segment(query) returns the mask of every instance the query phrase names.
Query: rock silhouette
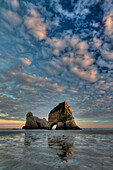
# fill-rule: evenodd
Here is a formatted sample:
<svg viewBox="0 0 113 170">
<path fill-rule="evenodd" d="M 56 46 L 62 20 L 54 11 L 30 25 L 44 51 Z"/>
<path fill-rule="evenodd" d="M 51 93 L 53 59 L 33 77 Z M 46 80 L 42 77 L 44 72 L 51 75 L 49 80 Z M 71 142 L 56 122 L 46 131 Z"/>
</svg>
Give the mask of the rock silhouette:
<svg viewBox="0 0 113 170">
<path fill-rule="evenodd" d="M 46 129 L 51 130 L 54 125 L 57 125 L 56 130 L 81 130 L 81 128 L 76 125 L 75 120 L 72 114 L 72 109 L 70 105 L 69 107 L 66 101 L 65 101 L 61 103 L 50 111 L 48 118 L 48 122 L 45 118 L 41 119 L 37 117 L 33 116 L 32 112 L 28 112 L 26 116 L 26 123 L 24 127 L 23 125 L 23 129 Z"/>
</svg>

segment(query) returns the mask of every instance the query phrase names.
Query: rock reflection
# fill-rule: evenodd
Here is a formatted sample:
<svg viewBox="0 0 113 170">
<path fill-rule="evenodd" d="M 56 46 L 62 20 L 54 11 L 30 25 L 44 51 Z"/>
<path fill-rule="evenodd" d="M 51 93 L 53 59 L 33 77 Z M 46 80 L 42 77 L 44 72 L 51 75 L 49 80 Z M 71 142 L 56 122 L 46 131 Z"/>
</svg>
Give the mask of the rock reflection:
<svg viewBox="0 0 113 170">
<path fill-rule="evenodd" d="M 25 133 L 24 144 L 25 148 L 24 149 L 24 157 L 27 162 L 29 162 L 29 156 L 28 158 L 29 153 L 31 155 L 30 158 L 31 162 L 35 163 L 34 162 L 38 159 L 38 161 L 42 161 L 42 157 L 43 157 L 43 161 L 47 162 L 50 161 L 51 158 L 49 157 L 59 158 L 56 156 L 59 156 L 61 162 L 65 161 L 66 162 L 68 163 L 71 158 L 72 160 L 72 157 L 74 153 L 74 143 L 75 137 L 73 136 L 62 135 L 60 136 L 53 134 L 48 134 L 46 133 L 42 135 L 43 134 L 27 132 Z M 26 166 L 28 166 L 28 163 L 26 163 Z M 45 155 L 45 157 L 42 156 Z M 37 163 L 38 165 L 38 162 Z"/>
<path fill-rule="evenodd" d="M 48 137 L 48 145 L 50 148 L 55 150 L 57 154 L 63 162 L 65 160 L 67 162 L 69 162 L 69 157 L 74 154 L 74 140 L 73 136 L 68 136 L 70 137 L 66 136 L 61 136 L 63 137 L 59 136 L 51 136 L 53 137 Z"/>
<path fill-rule="evenodd" d="M 24 144 L 26 146 L 30 146 L 32 142 L 34 142 L 39 139 L 36 134 L 29 133 L 25 133 Z"/>
</svg>

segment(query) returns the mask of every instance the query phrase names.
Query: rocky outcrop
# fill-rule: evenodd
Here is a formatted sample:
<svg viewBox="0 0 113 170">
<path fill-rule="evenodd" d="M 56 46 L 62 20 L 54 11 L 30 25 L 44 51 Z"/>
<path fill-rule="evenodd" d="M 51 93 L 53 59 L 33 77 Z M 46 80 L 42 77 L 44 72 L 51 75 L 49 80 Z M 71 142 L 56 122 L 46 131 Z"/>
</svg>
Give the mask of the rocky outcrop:
<svg viewBox="0 0 113 170">
<path fill-rule="evenodd" d="M 32 112 L 28 112 L 26 116 L 26 123 L 24 127 L 23 125 L 23 129 L 46 129 L 51 130 L 54 125 L 57 125 L 56 130 L 78 130 L 82 129 L 80 128 L 76 125 L 75 120 L 72 114 L 72 109 L 70 105 L 69 107 L 66 101 L 62 102 L 64 103 L 61 103 L 52 110 L 50 111 L 52 112 L 49 113 L 48 122 L 45 118 L 41 119 L 37 117 L 33 116 Z"/>
<path fill-rule="evenodd" d="M 32 112 L 28 112 L 26 116 L 26 123 L 24 127 L 23 125 L 23 129 L 46 129 L 47 127 L 47 120 L 45 118 L 41 119 L 37 117 L 33 116 Z"/>
<path fill-rule="evenodd" d="M 52 128 L 55 124 L 57 125 L 56 129 L 59 130 L 78 130 L 82 129 L 80 128 L 76 125 L 75 120 L 72 114 L 72 109 L 70 105 L 69 107 L 66 101 L 62 102 L 64 103 L 61 103 L 52 110 L 51 111 L 49 114 L 48 123 L 48 129 L 52 129 Z"/>
</svg>

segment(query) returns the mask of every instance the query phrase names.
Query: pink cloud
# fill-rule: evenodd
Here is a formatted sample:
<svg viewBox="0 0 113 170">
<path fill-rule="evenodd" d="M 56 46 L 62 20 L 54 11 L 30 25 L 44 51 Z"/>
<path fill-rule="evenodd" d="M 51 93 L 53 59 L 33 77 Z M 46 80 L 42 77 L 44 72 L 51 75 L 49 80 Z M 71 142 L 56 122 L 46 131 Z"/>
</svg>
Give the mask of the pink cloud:
<svg viewBox="0 0 113 170">
<path fill-rule="evenodd" d="M 98 73 L 96 69 L 87 70 L 87 71 L 82 70 L 75 66 L 76 67 L 72 67 L 71 71 L 75 74 L 81 78 L 85 80 L 87 80 L 91 82 L 96 82 L 98 79 L 97 73 Z"/>
<path fill-rule="evenodd" d="M 46 38 L 46 23 L 45 25 L 44 20 L 45 19 L 41 18 L 40 14 L 35 11 L 36 10 L 31 10 L 30 13 L 31 15 L 30 16 L 26 16 L 25 19 L 25 24 L 27 27 L 28 28 L 29 28 L 30 33 L 31 33 L 37 38 L 40 40 L 42 40 Z"/>
</svg>

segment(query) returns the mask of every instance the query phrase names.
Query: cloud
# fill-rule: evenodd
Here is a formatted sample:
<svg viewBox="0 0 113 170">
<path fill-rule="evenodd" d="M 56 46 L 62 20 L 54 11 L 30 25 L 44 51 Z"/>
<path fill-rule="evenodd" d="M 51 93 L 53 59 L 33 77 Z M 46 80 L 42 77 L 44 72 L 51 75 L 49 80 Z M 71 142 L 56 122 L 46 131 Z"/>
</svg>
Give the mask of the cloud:
<svg viewBox="0 0 113 170">
<path fill-rule="evenodd" d="M 28 12 L 30 13 L 28 17 L 27 15 L 25 18 L 25 24 L 29 30 L 29 33 L 31 33 L 37 38 L 40 40 L 42 40 L 46 38 L 46 33 L 47 35 L 46 31 L 47 27 L 45 23 L 44 24 L 44 20 L 38 12 L 33 9 Z"/>
<path fill-rule="evenodd" d="M 77 93 L 78 92 L 75 88 L 71 88 L 69 91 L 72 93 Z"/>
<path fill-rule="evenodd" d="M 71 54 L 67 54 L 69 55 L 64 57 L 63 56 L 62 61 L 64 65 L 68 65 L 69 64 L 70 65 L 74 63 L 75 61 L 74 54 L 73 53 L 69 53 Z"/>
<path fill-rule="evenodd" d="M 101 50 L 102 55 L 107 59 L 112 60 L 113 60 L 113 51 L 109 51 Z"/>
<path fill-rule="evenodd" d="M 112 124 L 113 121 L 112 120 L 110 121 L 106 120 L 108 121 L 100 120 L 78 120 L 81 122 L 85 122 L 98 123 L 102 123 L 111 122 Z"/>
<path fill-rule="evenodd" d="M 63 51 L 66 47 L 66 43 L 64 39 L 52 38 L 54 39 L 48 39 L 48 43 L 53 47 L 54 47 L 54 49 L 53 53 L 57 56 L 59 55 L 60 51 Z"/>
<path fill-rule="evenodd" d="M 16 79 L 21 82 L 23 81 L 28 83 L 32 82 L 36 80 L 36 75 L 34 74 L 20 73 L 22 72 L 16 73 L 12 71 L 8 74 L 14 78 L 18 78 Z"/>
<path fill-rule="evenodd" d="M 96 69 L 92 69 L 87 71 L 84 71 L 76 67 L 72 67 L 71 70 L 72 72 L 81 78 L 85 80 L 87 80 L 91 82 L 96 82 L 98 79 L 97 74 L 98 76 L 98 73 Z"/>
<path fill-rule="evenodd" d="M 12 0 L 11 2 L 14 7 L 18 7 L 19 5 L 19 4 L 18 0 Z"/>
<path fill-rule="evenodd" d="M 87 80 L 91 82 L 96 82 L 98 79 L 98 72 L 96 68 L 94 68 L 93 64 L 95 60 L 93 57 L 92 59 L 92 57 L 88 51 L 89 46 L 87 42 L 83 41 L 81 41 L 77 39 L 77 43 L 74 50 L 69 53 L 65 54 L 67 56 L 63 57 L 62 58 L 62 64 L 65 65 L 69 65 L 71 72 L 72 72 L 81 78 L 85 80 Z"/>
<path fill-rule="evenodd" d="M 25 125 L 25 122 L 24 121 L 20 121 L 16 120 L 18 121 L 12 120 L 4 120 L 0 119 L 0 123 L 1 121 L 0 125 L 0 129 L 3 128 L 1 129 L 6 128 L 10 128 L 8 129 L 12 128 L 10 129 L 15 128 L 20 128 Z"/>
<path fill-rule="evenodd" d="M 65 9 L 65 11 L 62 6 L 59 2 L 59 0 L 58 1 L 54 1 L 53 4 L 56 10 L 56 11 L 60 13 L 60 15 L 62 15 L 68 18 L 72 18 L 71 19 L 74 17 L 74 13 L 72 12 L 67 12 L 69 11 Z"/>
<path fill-rule="evenodd" d="M 51 91 L 52 89 L 54 94 L 54 92 L 57 93 L 64 91 L 67 87 L 63 86 L 58 86 L 58 84 L 56 83 L 52 84 L 49 84 L 49 86 L 51 89 Z"/>
<path fill-rule="evenodd" d="M 111 89 L 113 85 L 113 83 L 111 82 L 109 82 L 99 81 L 99 85 L 98 83 L 96 87 L 99 89 L 104 90 Z"/>
<path fill-rule="evenodd" d="M 113 38 L 113 13 L 111 13 L 111 14 L 105 17 L 104 17 L 103 21 L 105 22 L 105 33 L 112 38 Z"/>
<path fill-rule="evenodd" d="M 6 4 L 7 2 L 9 6 L 10 5 L 15 8 L 19 7 L 19 1 L 17 0 L 5 0 Z"/>
<path fill-rule="evenodd" d="M 80 41 L 77 45 L 77 51 L 78 49 L 77 53 L 80 54 L 82 54 L 83 55 L 86 50 L 87 52 L 88 47 L 89 47 L 87 43 L 88 42 L 83 41 L 81 43 Z"/>
<path fill-rule="evenodd" d="M 68 58 L 68 56 L 62 58 L 63 64 L 65 65 L 69 65 L 67 64 L 72 65 L 76 65 L 74 64 L 78 65 L 83 68 L 87 68 L 91 65 L 93 64 L 94 60 L 95 59 L 91 58 L 92 57 L 87 54 L 81 56 L 77 55 L 79 56 L 74 56 L 74 53 L 70 53 Z"/>
<path fill-rule="evenodd" d="M 23 57 L 25 58 L 19 58 L 19 59 L 25 67 L 30 65 L 32 63 L 30 59 Z"/>
<path fill-rule="evenodd" d="M 96 48 L 100 47 L 102 43 L 103 42 L 99 39 L 95 37 L 93 39 L 94 45 Z"/>
<path fill-rule="evenodd" d="M 15 27 L 21 23 L 22 21 L 21 17 L 15 12 L 11 11 L 12 10 L 7 10 L 2 8 L 2 10 L 1 8 L 2 14 L 5 20 L 7 20 L 8 23 L 13 27 Z"/>
<path fill-rule="evenodd" d="M 43 83 L 47 82 L 51 82 L 52 80 L 52 79 L 45 77 L 43 77 L 39 76 L 36 81 L 36 82 L 40 83 L 38 82 L 42 83 L 43 81 Z"/>
<path fill-rule="evenodd" d="M 4 86 L 4 80 L 2 80 L 2 82 L 3 84 L 0 83 L 0 106 L 1 110 L 0 113 L 2 113 L 1 118 L 2 119 L 14 119 L 23 120 L 23 117 L 24 119 L 26 113 L 30 110 L 32 111 L 33 110 L 35 115 L 37 112 L 35 107 L 43 105 L 44 108 L 46 106 L 44 105 L 49 105 L 49 103 L 44 101 L 48 99 L 50 99 L 53 95 L 53 97 L 62 92 L 67 88 L 57 83 L 52 82 L 52 79 L 45 77 L 38 76 L 40 77 L 38 77 L 35 75 L 25 73 L 8 71 L 9 70 L 5 70 L 4 74 L 2 71 L 2 76 L 9 77 L 8 81 L 7 79 Z M 46 114 L 50 111 L 48 109 L 48 112 L 42 111 L 42 113 Z M 43 98 L 45 95 L 45 100 Z M 38 112 L 41 110 L 39 109 L 38 108 L 39 111 Z M 5 73 L 6 71 L 7 73 L 7 74 Z"/>
<path fill-rule="evenodd" d="M 95 62 L 101 67 L 104 67 L 109 69 L 113 69 L 113 65 L 112 60 L 108 62 L 100 58 L 97 58 L 99 59 Z M 108 58 L 107 57 L 107 59 L 108 59 Z"/>
<path fill-rule="evenodd" d="M 93 64 L 94 60 L 94 59 L 87 55 L 84 55 L 84 56 L 76 58 L 75 61 L 76 63 L 81 65 L 82 68 L 87 68 L 91 65 Z"/>
<path fill-rule="evenodd" d="M 112 32 L 111 28 L 112 24 L 112 12 L 113 6 L 112 2 L 106 0 L 101 3 L 100 0 L 93 1 L 89 0 L 69 1 L 62 2 L 59 0 L 55 0 L 45 4 L 45 0 L 41 0 L 37 3 L 36 1 L 27 1 L 9 0 L 5 0 L 3 4 L 0 0 L 0 55 L 0 74 L 0 111 L 2 119 L 25 120 L 25 115 L 28 111 L 32 111 L 34 115 L 41 117 L 47 117 L 50 110 L 62 101 L 67 100 L 73 109 L 73 114 L 75 117 L 80 117 L 83 119 L 86 117 L 100 117 L 105 118 L 112 117 L 113 110 L 112 99 L 113 84 L 112 83 L 113 78 L 112 41 Z"/>
<path fill-rule="evenodd" d="M 47 43 L 52 46 L 53 50 L 53 54 L 56 54 L 54 55 L 59 56 L 60 52 L 62 52 L 66 49 L 64 48 L 71 48 L 69 47 L 75 48 L 75 47 L 78 43 L 79 40 L 77 36 L 73 35 L 72 36 L 72 31 L 70 30 L 68 31 L 64 31 L 61 36 L 62 37 L 58 38 L 54 37 L 50 39 L 50 38 L 47 39 Z"/>
<path fill-rule="evenodd" d="M 75 36 L 70 36 L 67 31 L 67 35 L 66 32 L 65 32 L 60 39 L 49 39 L 48 41 L 55 49 L 58 53 L 56 55 L 58 54 L 59 56 L 60 52 L 60 51 L 64 51 L 64 49 L 70 45 L 72 48 L 71 52 L 68 52 L 64 54 L 66 55 L 61 57 L 63 58 L 56 60 L 52 61 L 51 64 L 55 66 L 54 68 L 56 68 L 58 73 L 62 71 L 62 66 L 68 65 L 70 68 L 71 72 L 75 73 L 76 75 L 85 80 L 87 80 L 91 82 L 96 82 L 98 79 L 99 78 L 97 69 L 95 68 L 94 68 L 93 64 L 95 60 L 95 59 L 91 57 L 90 53 L 88 51 L 89 46 L 87 42 L 86 41 L 82 41 Z M 54 69 L 53 70 L 52 72 L 54 73 Z M 51 70 L 50 68 L 48 71 Z M 55 54 L 54 51 L 53 53 Z"/>
<path fill-rule="evenodd" d="M 37 90 L 34 90 L 36 89 L 28 86 L 21 86 L 21 89 L 29 93 L 30 92 L 34 94 L 38 94 Z"/>
</svg>

